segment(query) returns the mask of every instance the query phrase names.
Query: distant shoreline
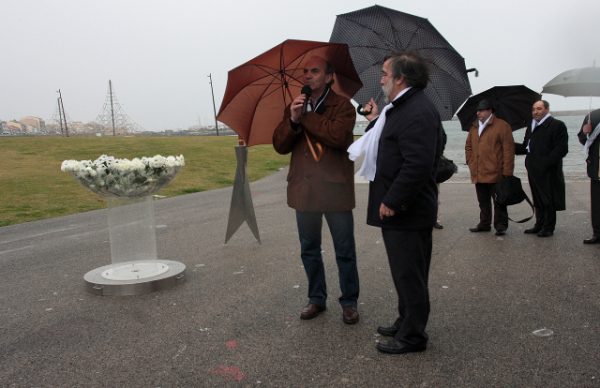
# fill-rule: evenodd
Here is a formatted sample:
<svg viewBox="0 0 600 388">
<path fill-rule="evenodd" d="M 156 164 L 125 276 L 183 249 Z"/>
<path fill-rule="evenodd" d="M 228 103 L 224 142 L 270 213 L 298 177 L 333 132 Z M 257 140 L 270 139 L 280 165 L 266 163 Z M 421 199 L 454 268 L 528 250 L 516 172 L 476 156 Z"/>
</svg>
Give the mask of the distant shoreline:
<svg viewBox="0 0 600 388">
<path fill-rule="evenodd" d="M 556 111 L 550 110 L 551 114 L 556 117 L 573 116 L 581 116 L 583 121 L 583 117 L 589 113 L 589 110 L 585 109 L 581 109 L 579 110 L 566 110 Z M 368 123 L 367 119 L 357 118 L 357 127 L 365 127 Z M 450 121 L 457 121 L 459 120 L 457 116 L 454 116 Z M 596 108 L 591 110 L 598 109 Z"/>
<path fill-rule="evenodd" d="M 590 112 L 587 110 L 572 110 L 552 111 L 551 109 L 551 114 L 556 117 L 573 117 L 575 118 L 580 117 L 582 122 L 584 117 Z M 358 118 L 354 127 L 354 135 L 360 135 L 364 134 L 364 132 L 369 122 L 366 120 L 361 119 L 363 118 Z M 450 122 L 454 123 L 459 121 L 458 117 L 454 116 L 451 120 L 445 121 L 446 123 Z"/>
<path fill-rule="evenodd" d="M 572 110 L 556 111 L 552 111 L 551 109 L 551 113 L 555 116 L 581 116 L 582 118 L 589 113 L 589 110 L 585 109 L 581 110 Z"/>
</svg>

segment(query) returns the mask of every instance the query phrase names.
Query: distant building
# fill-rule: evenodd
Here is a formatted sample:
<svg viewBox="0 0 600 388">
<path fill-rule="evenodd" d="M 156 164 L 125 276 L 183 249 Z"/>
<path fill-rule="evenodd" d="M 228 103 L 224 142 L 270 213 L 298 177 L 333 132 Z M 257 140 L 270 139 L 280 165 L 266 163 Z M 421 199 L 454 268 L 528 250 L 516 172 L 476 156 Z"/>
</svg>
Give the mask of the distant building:
<svg viewBox="0 0 600 388">
<path fill-rule="evenodd" d="M 46 128 L 45 121 L 41 118 L 33 116 L 27 116 L 20 119 L 19 122 L 25 126 L 25 131 L 31 133 L 36 133 L 45 132 Z"/>
<path fill-rule="evenodd" d="M 25 125 L 24 125 L 17 121 L 9 121 L 4 124 L 5 131 L 6 131 L 12 134 L 17 134 L 24 133 L 25 131 Z"/>
</svg>

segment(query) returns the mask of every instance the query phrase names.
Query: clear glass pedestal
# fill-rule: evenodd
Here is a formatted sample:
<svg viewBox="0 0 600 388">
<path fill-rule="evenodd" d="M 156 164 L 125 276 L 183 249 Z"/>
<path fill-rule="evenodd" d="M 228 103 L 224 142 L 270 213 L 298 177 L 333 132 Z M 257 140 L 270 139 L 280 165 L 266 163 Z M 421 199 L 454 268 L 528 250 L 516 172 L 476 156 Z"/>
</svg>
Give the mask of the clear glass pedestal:
<svg viewBox="0 0 600 388">
<path fill-rule="evenodd" d="M 110 239 L 111 255 L 111 261 L 113 264 L 126 261 L 139 260 L 156 260 L 157 256 L 156 233 L 154 215 L 154 204 L 152 196 L 148 195 L 140 198 L 124 198 L 108 197 L 108 223 Z"/>
<path fill-rule="evenodd" d="M 136 295 L 171 287 L 183 280 L 184 276 L 185 265 L 176 261 L 164 260 L 157 260 L 157 251 L 156 232 L 154 214 L 154 201 L 151 194 L 140 198 L 107 197 L 108 205 L 108 223 L 112 264 L 89 271 L 84 277 L 89 287 L 90 292 L 102 295 Z"/>
</svg>

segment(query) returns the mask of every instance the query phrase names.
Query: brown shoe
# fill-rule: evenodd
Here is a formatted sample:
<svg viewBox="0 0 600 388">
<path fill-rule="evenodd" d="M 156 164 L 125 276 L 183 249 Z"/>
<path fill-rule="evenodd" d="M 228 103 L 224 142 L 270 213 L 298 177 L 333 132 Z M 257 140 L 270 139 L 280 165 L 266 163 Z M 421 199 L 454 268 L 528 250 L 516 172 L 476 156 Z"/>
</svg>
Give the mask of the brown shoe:
<svg viewBox="0 0 600 388">
<path fill-rule="evenodd" d="M 352 306 L 344 306 L 343 309 L 342 318 L 344 323 L 349 324 L 356 324 L 359 320 L 359 314 L 356 307 Z"/>
<path fill-rule="evenodd" d="M 316 305 L 318 304 L 309 303 L 309 304 L 305 306 L 302 310 L 300 315 L 300 319 L 305 320 L 309 320 L 314 318 L 320 314 L 322 312 L 326 310 L 326 306 Z"/>
</svg>

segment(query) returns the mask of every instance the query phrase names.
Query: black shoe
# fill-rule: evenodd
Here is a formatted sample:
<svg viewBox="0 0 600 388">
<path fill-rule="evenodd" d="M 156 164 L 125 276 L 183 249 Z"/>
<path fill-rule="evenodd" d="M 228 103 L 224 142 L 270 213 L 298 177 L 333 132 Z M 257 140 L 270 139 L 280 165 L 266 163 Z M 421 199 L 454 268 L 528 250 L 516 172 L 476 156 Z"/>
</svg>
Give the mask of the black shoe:
<svg viewBox="0 0 600 388">
<path fill-rule="evenodd" d="M 394 354 L 401 354 L 415 352 L 420 352 L 426 350 L 426 345 L 421 345 L 419 346 L 403 344 L 395 339 L 391 339 L 386 342 L 381 342 L 377 343 L 376 347 L 378 351 L 385 353 Z"/>
<path fill-rule="evenodd" d="M 600 236 L 596 236 L 596 235 L 588 239 L 584 239 L 583 242 L 585 244 L 600 244 Z"/>
<path fill-rule="evenodd" d="M 468 229 L 470 230 L 469 231 L 474 233 L 481 232 L 487 232 L 491 231 L 491 227 L 487 227 L 477 226 L 473 228 Z"/>
<path fill-rule="evenodd" d="M 394 337 L 396 334 L 398 330 L 399 329 L 395 326 L 383 327 L 385 326 L 379 326 L 377 329 L 377 333 L 378 333 L 383 336 L 392 337 Z"/>
<path fill-rule="evenodd" d="M 541 227 L 534 226 L 534 227 L 527 229 L 524 230 L 524 233 L 527 234 L 535 234 L 539 233 L 542 229 Z"/>
<path fill-rule="evenodd" d="M 434 225 L 434 228 L 437 229 L 442 229 L 444 228 L 443 225 L 442 225 L 438 222 L 437 221 Z"/>
<path fill-rule="evenodd" d="M 496 236 L 502 236 L 506 234 L 506 230 L 497 230 L 495 233 Z"/>
<path fill-rule="evenodd" d="M 553 235 L 553 231 L 547 230 L 542 229 L 542 230 L 537 233 L 537 236 L 540 237 L 549 237 Z"/>
</svg>

